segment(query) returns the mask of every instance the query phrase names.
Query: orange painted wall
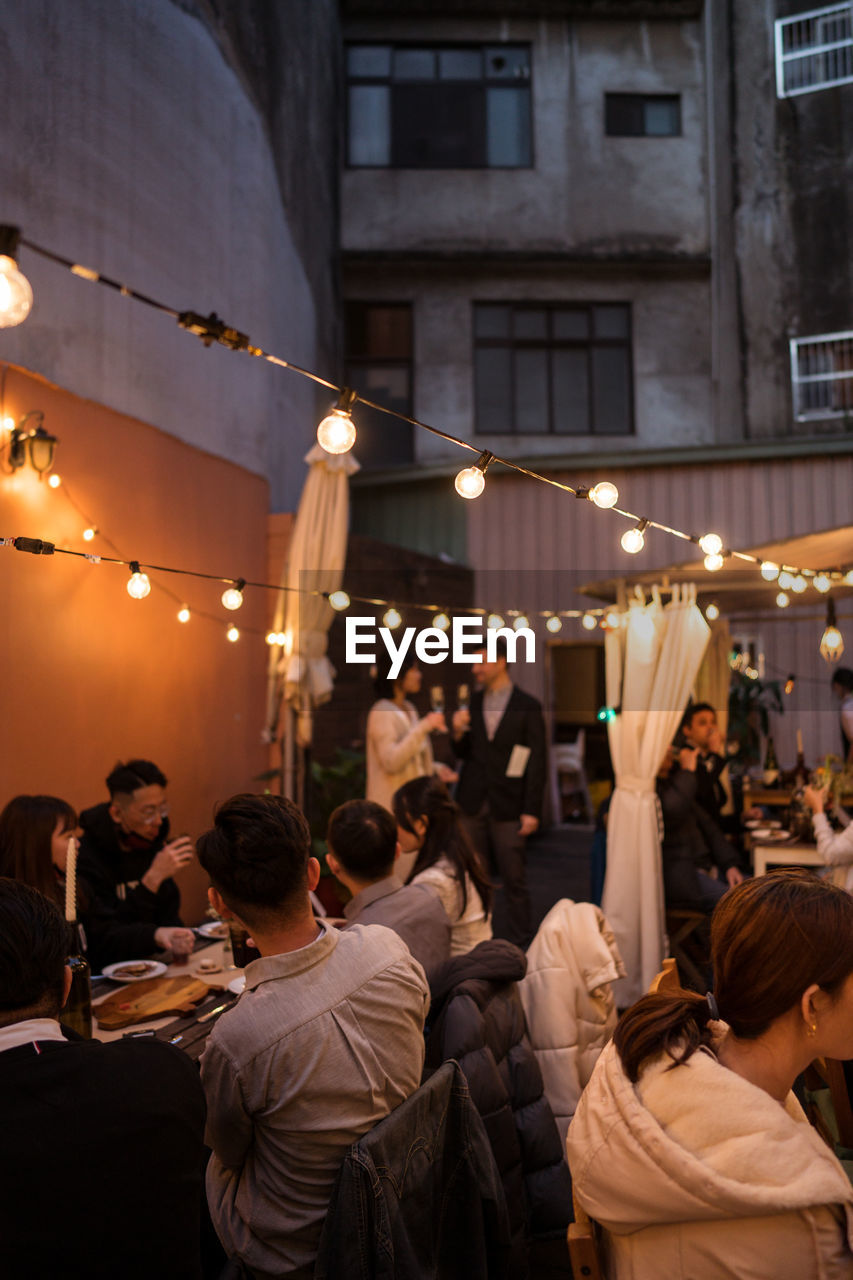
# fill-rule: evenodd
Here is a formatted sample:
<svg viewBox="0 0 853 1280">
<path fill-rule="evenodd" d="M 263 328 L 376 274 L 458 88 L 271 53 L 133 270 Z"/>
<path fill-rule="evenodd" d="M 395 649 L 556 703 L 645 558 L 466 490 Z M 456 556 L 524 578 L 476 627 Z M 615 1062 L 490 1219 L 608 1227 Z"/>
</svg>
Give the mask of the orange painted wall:
<svg viewBox="0 0 853 1280">
<path fill-rule="evenodd" d="M 252 779 L 268 765 L 260 733 L 264 722 L 266 593 L 247 590 L 242 610 L 230 615 L 220 604 L 222 584 L 151 572 L 152 592 L 145 601 L 133 601 L 126 592 L 127 568 L 62 556 L 38 557 L 0 547 L 0 806 L 20 792 L 56 794 L 81 809 L 106 798 L 103 779 L 117 760 L 135 755 L 155 760 L 168 776 L 173 829 L 196 835 L 210 824 L 215 803 L 240 790 L 261 789 Z M 265 479 L 187 445 L 151 426 L 76 397 L 12 366 L 6 372 L 2 412 L 16 419 L 31 409 L 43 410 L 46 428 L 60 438 L 54 470 L 64 478 L 59 490 L 40 482 L 28 466 L 9 476 L 6 450 L 0 451 L 0 537 L 25 535 L 80 550 L 259 581 L 266 580 L 268 491 Z M 206 881 L 199 867 L 181 879 L 185 919 L 195 923 L 203 910 Z M 180 600 L 213 615 L 213 621 L 197 614 L 184 626 L 175 619 Z M 104 535 L 84 543 L 81 531 L 91 519 Z M 229 644 L 224 631 L 231 620 L 241 628 L 241 640 Z M 157 586 L 166 586 L 181 599 L 176 602 Z"/>
</svg>

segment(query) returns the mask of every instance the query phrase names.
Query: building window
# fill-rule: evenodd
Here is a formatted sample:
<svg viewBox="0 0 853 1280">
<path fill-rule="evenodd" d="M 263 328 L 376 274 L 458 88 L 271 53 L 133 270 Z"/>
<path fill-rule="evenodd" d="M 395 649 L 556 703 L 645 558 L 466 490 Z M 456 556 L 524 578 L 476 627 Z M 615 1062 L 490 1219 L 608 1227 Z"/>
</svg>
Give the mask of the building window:
<svg viewBox="0 0 853 1280">
<path fill-rule="evenodd" d="M 847 2 L 809 11 L 796 16 L 777 20 L 775 24 L 775 45 L 777 97 L 791 96 L 853 82 L 853 3 Z"/>
<path fill-rule="evenodd" d="M 815 419 L 853 419 L 853 330 L 842 332 L 792 340 L 790 344 L 792 386 L 795 419 L 800 422 Z"/>
<path fill-rule="evenodd" d="M 681 108 L 679 95 L 652 95 L 607 93 L 605 97 L 605 133 L 610 136 L 627 136 L 664 137 L 681 135 Z"/>
<path fill-rule="evenodd" d="M 406 303 L 348 301 L 345 308 L 346 384 L 370 400 L 412 417 L 413 371 L 413 337 L 412 306 Z M 414 461 L 413 428 L 405 422 L 359 404 L 353 413 L 357 429 L 356 456 L 363 467 L 379 467 L 408 464 Z"/>
<path fill-rule="evenodd" d="M 355 44 L 347 48 L 348 106 L 348 164 L 353 167 L 388 167 L 421 169 L 530 167 L 532 163 L 529 47 L 524 45 L 408 46 Z"/>
<path fill-rule="evenodd" d="M 625 304 L 487 304 L 474 305 L 474 345 L 476 428 L 479 434 L 571 434 L 624 435 L 633 432 L 632 362 L 629 306 Z"/>
</svg>

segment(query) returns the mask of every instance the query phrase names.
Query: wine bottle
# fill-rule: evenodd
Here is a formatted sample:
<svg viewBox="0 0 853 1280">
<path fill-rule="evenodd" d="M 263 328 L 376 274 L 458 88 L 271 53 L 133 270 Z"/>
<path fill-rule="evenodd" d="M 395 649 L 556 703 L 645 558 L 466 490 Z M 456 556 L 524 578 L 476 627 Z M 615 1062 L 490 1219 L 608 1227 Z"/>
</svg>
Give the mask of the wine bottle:
<svg viewBox="0 0 853 1280">
<path fill-rule="evenodd" d="M 92 1018 L 91 973 L 89 964 L 83 953 L 81 942 L 81 932 L 79 924 L 72 922 L 73 938 L 72 946 L 76 952 L 65 960 L 71 970 L 72 976 L 71 986 L 66 1004 L 60 1016 L 63 1023 L 86 1039 L 92 1038 Z"/>
<path fill-rule="evenodd" d="M 808 784 L 809 778 L 809 772 L 806 766 L 803 745 L 802 733 L 799 727 L 796 731 L 797 754 L 794 775 L 794 780 L 796 788 L 801 788 Z"/>
<path fill-rule="evenodd" d="M 770 787 L 774 786 L 777 782 L 779 777 L 779 767 L 772 736 L 768 736 L 766 752 L 764 764 L 763 781 L 765 786 Z"/>
</svg>

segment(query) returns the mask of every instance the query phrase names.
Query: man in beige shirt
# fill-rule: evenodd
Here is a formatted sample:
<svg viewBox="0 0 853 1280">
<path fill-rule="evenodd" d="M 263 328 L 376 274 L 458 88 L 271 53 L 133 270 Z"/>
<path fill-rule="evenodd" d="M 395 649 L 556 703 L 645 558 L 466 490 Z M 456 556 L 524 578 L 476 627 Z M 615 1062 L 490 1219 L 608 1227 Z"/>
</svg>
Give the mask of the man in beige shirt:
<svg viewBox="0 0 853 1280">
<path fill-rule="evenodd" d="M 377 925 L 356 926 L 342 933 L 313 917 L 308 896 L 320 877 L 305 818 L 292 803 L 280 797 L 244 795 L 229 800 L 217 813 L 214 827 L 198 841 L 198 857 L 211 879 L 210 901 L 224 917 L 237 917 L 248 929 L 262 956 L 247 967 L 245 993 L 213 1029 L 200 1066 L 208 1104 L 207 1141 L 213 1151 L 206 1175 L 212 1221 L 228 1254 L 239 1257 L 257 1280 L 285 1277 L 310 1280 L 333 1183 L 348 1147 L 418 1088 L 424 1059 L 423 1025 L 429 1001 L 425 974 L 396 933 Z"/>
</svg>

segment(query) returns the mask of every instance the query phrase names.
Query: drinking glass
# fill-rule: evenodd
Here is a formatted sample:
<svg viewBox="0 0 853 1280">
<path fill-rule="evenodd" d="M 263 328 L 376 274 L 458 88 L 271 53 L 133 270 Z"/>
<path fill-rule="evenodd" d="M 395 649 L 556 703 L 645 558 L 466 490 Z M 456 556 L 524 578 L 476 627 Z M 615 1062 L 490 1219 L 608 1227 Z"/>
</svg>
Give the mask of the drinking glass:
<svg viewBox="0 0 853 1280">
<path fill-rule="evenodd" d="M 461 710 L 469 710 L 470 698 L 469 684 L 463 683 L 457 687 L 457 707 Z"/>
<path fill-rule="evenodd" d="M 433 686 L 430 690 L 430 697 L 431 709 L 435 712 L 443 714 L 445 709 L 445 696 L 443 686 Z"/>
</svg>

